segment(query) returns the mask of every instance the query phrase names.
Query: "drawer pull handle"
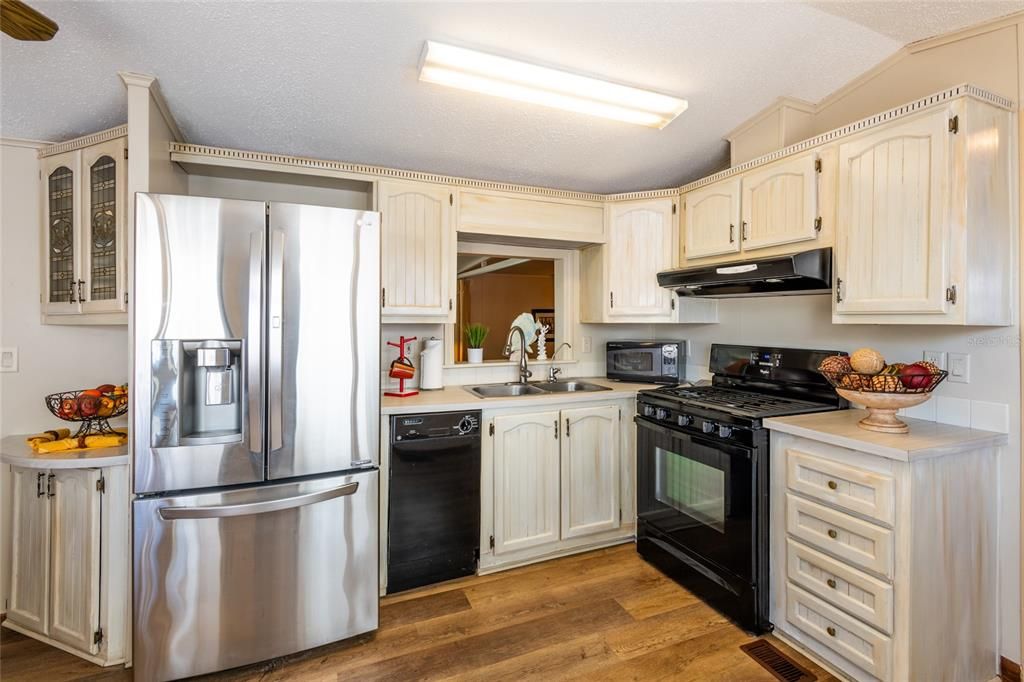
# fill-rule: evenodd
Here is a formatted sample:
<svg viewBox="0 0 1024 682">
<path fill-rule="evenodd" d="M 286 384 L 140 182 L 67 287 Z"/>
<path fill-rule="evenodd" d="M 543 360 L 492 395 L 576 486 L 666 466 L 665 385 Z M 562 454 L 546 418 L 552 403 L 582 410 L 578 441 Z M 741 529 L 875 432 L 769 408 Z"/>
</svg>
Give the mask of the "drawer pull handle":
<svg viewBox="0 0 1024 682">
<path fill-rule="evenodd" d="M 838 535 L 837 531 L 834 529 L 829 529 L 827 532 L 828 536 L 832 539 L 836 539 Z"/>
<path fill-rule="evenodd" d="M 829 480 L 827 483 L 828 488 L 832 490 L 836 490 L 838 486 L 837 482 L 833 480 Z"/>
<path fill-rule="evenodd" d="M 829 625 L 826 629 L 827 634 L 832 637 L 835 637 L 837 633 L 835 628 Z"/>
<path fill-rule="evenodd" d="M 833 589 L 837 589 L 837 584 L 835 580 L 831 578 L 828 578 L 826 582 L 829 588 Z"/>
</svg>

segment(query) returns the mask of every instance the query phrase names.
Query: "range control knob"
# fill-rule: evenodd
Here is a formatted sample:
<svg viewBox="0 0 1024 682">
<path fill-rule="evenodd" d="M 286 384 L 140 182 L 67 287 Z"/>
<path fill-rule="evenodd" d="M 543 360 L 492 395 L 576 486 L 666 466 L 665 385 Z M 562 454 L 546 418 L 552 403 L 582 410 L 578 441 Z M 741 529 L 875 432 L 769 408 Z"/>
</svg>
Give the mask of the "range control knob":
<svg viewBox="0 0 1024 682">
<path fill-rule="evenodd" d="M 723 425 L 719 425 L 718 430 L 718 435 L 723 438 L 729 438 L 733 432 L 733 428 L 729 426 Z"/>
<path fill-rule="evenodd" d="M 702 430 L 704 434 L 709 434 L 715 431 L 716 426 L 713 422 L 707 421 L 702 422 Z"/>
<path fill-rule="evenodd" d="M 664 408 L 657 408 L 655 415 L 655 418 L 659 420 L 664 420 L 668 419 L 670 415 L 668 410 Z"/>
<path fill-rule="evenodd" d="M 655 408 L 650 405 L 643 405 L 643 415 L 646 417 L 651 417 L 655 415 Z"/>
<path fill-rule="evenodd" d="M 468 416 L 464 416 L 458 423 L 456 427 L 459 434 L 465 435 L 473 431 L 476 425 L 476 420 Z"/>
<path fill-rule="evenodd" d="M 693 417 L 689 415 L 679 415 L 677 419 L 678 426 L 688 426 L 692 425 L 693 421 Z"/>
</svg>

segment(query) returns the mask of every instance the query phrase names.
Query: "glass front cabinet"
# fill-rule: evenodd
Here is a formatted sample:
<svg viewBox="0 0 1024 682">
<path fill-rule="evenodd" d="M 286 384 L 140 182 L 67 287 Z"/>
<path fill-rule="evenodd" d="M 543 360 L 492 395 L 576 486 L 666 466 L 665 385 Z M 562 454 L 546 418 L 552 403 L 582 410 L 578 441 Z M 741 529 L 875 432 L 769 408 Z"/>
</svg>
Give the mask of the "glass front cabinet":
<svg viewBox="0 0 1024 682">
<path fill-rule="evenodd" d="M 126 213 L 129 208 L 126 187 L 126 138 L 118 137 L 85 147 L 55 154 L 44 154 L 41 160 L 42 199 L 43 203 L 41 304 L 44 323 L 127 324 L 127 300 Z"/>
</svg>

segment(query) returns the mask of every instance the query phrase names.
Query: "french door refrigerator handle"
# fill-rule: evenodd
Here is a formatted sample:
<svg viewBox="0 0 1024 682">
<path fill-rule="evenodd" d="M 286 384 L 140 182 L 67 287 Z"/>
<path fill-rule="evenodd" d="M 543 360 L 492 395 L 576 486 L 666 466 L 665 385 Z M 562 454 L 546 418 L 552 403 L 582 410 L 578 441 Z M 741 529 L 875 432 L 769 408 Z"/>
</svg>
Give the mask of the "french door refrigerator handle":
<svg viewBox="0 0 1024 682">
<path fill-rule="evenodd" d="M 285 243 L 285 232 L 276 229 L 271 231 L 270 262 L 269 343 L 268 354 L 270 451 L 278 450 L 283 446 L 282 431 L 282 399 L 281 395 L 283 351 L 283 254 Z"/>
<path fill-rule="evenodd" d="M 201 506 L 197 507 L 166 507 L 159 510 L 160 517 L 164 520 L 207 519 L 225 518 L 274 512 L 306 506 L 354 494 L 358 489 L 359 481 L 347 483 L 337 487 L 292 497 L 241 504 Z"/>
<path fill-rule="evenodd" d="M 250 235 L 249 286 L 249 294 L 247 318 L 246 361 L 249 452 L 258 453 L 262 451 L 263 426 L 262 421 L 262 345 L 264 281 L 265 234 L 261 231 Z"/>
</svg>

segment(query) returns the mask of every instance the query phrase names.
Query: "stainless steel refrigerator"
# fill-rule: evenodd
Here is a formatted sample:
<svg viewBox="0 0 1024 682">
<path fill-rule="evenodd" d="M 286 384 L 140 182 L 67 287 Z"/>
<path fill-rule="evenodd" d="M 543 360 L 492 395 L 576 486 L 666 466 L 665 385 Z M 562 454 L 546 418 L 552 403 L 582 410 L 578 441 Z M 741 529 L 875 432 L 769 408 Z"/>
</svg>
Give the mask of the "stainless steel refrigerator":
<svg viewBox="0 0 1024 682">
<path fill-rule="evenodd" d="M 313 206 L 139 193 L 136 200 L 133 338 L 133 525 L 134 661 L 136 680 L 166 680 L 220 670 L 307 649 L 375 629 L 378 623 L 378 464 L 380 235 L 378 213 Z"/>
</svg>

